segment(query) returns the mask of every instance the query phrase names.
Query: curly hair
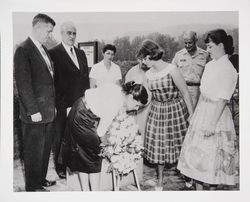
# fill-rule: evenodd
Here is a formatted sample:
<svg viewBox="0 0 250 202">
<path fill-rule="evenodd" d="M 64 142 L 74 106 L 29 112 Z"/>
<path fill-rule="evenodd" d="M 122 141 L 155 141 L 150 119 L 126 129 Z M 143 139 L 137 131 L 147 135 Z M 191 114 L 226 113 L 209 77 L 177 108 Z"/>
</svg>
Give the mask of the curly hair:
<svg viewBox="0 0 250 202">
<path fill-rule="evenodd" d="M 148 94 L 146 88 L 141 84 L 137 84 L 133 81 L 129 81 L 131 82 L 124 83 L 122 86 L 123 91 L 126 95 L 131 94 L 135 100 L 140 102 L 145 105 L 147 103 L 148 99 Z"/>
</svg>

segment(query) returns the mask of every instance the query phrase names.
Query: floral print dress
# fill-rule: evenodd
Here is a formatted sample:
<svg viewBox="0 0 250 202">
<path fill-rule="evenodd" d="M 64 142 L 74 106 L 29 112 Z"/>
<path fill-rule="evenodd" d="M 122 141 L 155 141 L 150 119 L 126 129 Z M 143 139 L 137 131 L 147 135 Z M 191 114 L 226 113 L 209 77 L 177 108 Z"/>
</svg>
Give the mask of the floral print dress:
<svg viewBox="0 0 250 202">
<path fill-rule="evenodd" d="M 194 113 L 183 144 L 180 157 L 177 168 L 185 175 L 199 181 L 211 184 L 220 184 L 235 185 L 236 164 L 237 166 L 235 145 L 236 135 L 234 125 L 229 107 L 226 105 L 218 122 L 216 125 L 215 134 L 209 137 L 204 136 L 205 131 L 208 130 L 209 123 L 213 122 L 215 112 L 219 104 L 219 99 L 231 100 L 230 99 L 235 89 L 237 81 L 237 73 L 228 59 L 227 54 L 219 59 L 209 62 L 206 66 L 201 82 L 201 95 Z"/>
</svg>

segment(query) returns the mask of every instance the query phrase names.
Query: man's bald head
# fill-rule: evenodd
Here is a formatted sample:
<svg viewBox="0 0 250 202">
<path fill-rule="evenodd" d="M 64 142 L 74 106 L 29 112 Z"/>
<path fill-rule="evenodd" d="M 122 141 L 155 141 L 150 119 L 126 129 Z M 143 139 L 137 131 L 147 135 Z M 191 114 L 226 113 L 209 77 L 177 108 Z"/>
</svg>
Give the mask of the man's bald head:
<svg viewBox="0 0 250 202">
<path fill-rule="evenodd" d="M 61 24 L 61 32 L 62 32 L 69 28 L 72 28 L 76 30 L 76 28 L 74 24 L 75 23 L 68 21 L 70 22 L 65 22 Z"/>
<path fill-rule="evenodd" d="M 183 37 L 184 39 L 188 39 L 196 42 L 197 40 L 197 36 L 196 32 L 192 31 L 186 31 L 185 33 L 184 31 Z"/>
<path fill-rule="evenodd" d="M 198 39 L 197 40 L 197 36 L 196 32 L 192 31 L 187 31 L 183 33 L 183 38 L 186 50 L 192 55 L 194 52 L 195 54 L 196 48 L 197 50 L 196 43 Z"/>
</svg>

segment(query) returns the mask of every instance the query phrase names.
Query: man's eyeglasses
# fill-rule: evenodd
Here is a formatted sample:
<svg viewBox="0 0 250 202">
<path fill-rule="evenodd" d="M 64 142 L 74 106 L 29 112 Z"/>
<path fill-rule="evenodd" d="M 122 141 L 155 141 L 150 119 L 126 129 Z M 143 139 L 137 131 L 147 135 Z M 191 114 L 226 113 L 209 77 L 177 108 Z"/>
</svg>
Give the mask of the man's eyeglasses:
<svg viewBox="0 0 250 202">
<path fill-rule="evenodd" d="M 191 42 L 184 42 L 185 45 L 191 45 L 195 42 L 193 41 Z"/>
<path fill-rule="evenodd" d="M 71 35 L 76 36 L 76 32 L 67 31 L 66 33 L 67 35 Z"/>
</svg>

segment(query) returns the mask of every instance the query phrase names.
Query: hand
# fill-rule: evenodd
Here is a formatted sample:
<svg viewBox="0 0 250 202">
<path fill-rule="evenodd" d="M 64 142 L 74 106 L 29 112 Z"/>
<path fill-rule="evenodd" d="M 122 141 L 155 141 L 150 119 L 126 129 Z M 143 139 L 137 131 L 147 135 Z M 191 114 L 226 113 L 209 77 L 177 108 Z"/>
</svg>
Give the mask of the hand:
<svg viewBox="0 0 250 202">
<path fill-rule="evenodd" d="M 67 117 L 71 109 L 71 107 L 68 107 L 67 110 Z"/>
<path fill-rule="evenodd" d="M 215 133 L 216 132 L 212 131 L 205 130 L 204 133 L 204 137 L 208 138 L 209 137 L 213 136 Z"/>
<path fill-rule="evenodd" d="M 102 143 L 107 141 L 104 140 L 106 140 L 105 136 L 99 137 L 101 142 Z"/>
<path fill-rule="evenodd" d="M 210 124 L 209 127 L 208 125 L 204 131 L 204 136 L 206 137 L 210 137 L 214 135 L 215 134 L 216 124 Z"/>
<path fill-rule="evenodd" d="M 40 112 L 37 113 L 32 115 L 31 114 L 31 119 L 33 122 L 37 122 L 42 121 L 42 117 Z"/>
</svg>

